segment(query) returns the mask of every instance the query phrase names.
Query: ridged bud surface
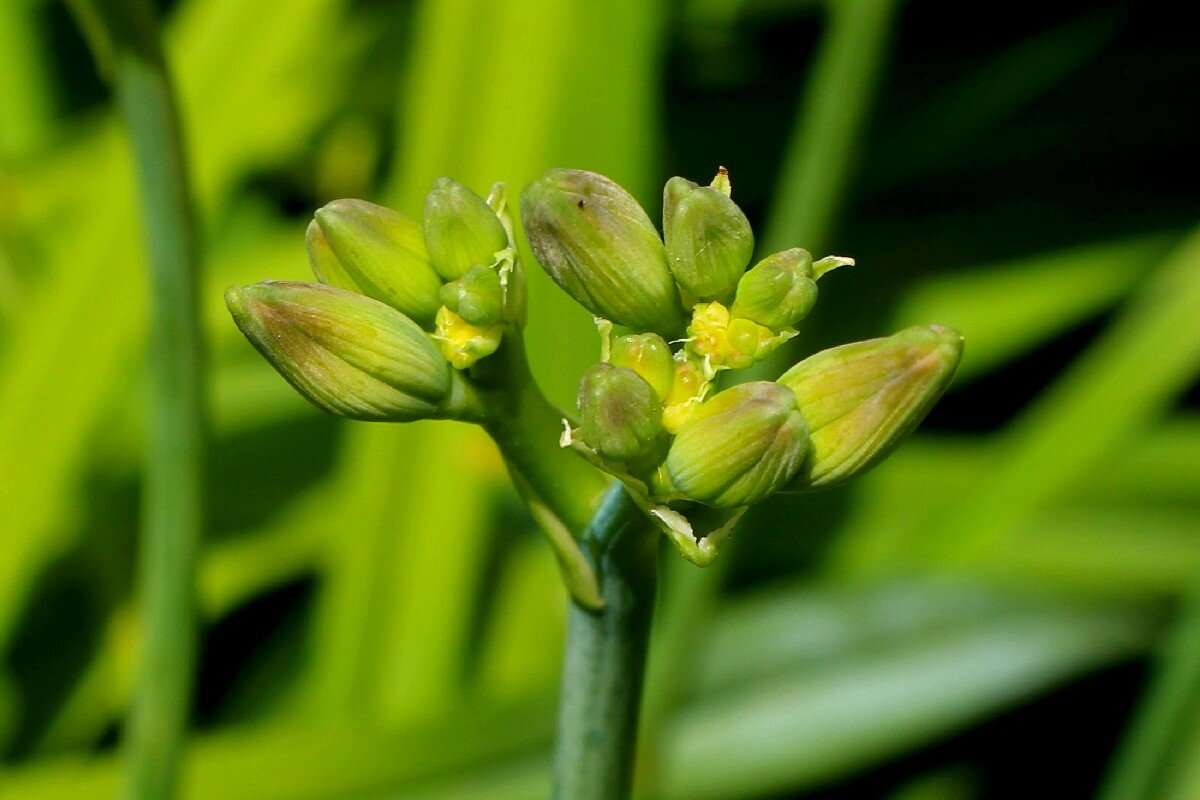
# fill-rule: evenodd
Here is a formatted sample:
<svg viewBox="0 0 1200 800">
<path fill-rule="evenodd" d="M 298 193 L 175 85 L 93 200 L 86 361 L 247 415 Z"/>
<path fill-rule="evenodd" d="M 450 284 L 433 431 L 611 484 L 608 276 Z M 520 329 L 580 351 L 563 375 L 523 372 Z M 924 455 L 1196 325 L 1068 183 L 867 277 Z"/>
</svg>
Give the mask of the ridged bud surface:
<svg viewBox="0 0 1200 800">
<path fill-rule="evenodd" d="M 618 184 L 599 174 L 580 170 L 552 169 L 524 190 L 520 202 L 522 222 L 532 250 L 540 265 L 564 291 L 594 315 L 641 332 L 656 332 L 669 339 L 682 330 L 684 321 L 678 291 L 667 265 L 664 246 L 648 216 L 635 199 Z"/>
<path fill-rule="evenodd" d="M 225 294 L 226 303 L 238 327 L 267 361 L 305 397 L 325 411 L 354 419 L 400 421 L 439 416 L 451 389 L 450 367 L 421 328 L 394 308 L 359 294 L 319 284 L 284 282 L 266 282 L 246 287 L 231 287 Z"/>
<path fill-rule="evenodd" d="M 730 508 L 749 505 L 769 496 L 790 480 L 802 464 L 808 436 L 807 422 L 798 410 L 794 395 L 784 387 L 764 380 L 737 385 L 710 398 L 698 407 L 673 441 L 666 460 L 667 471 L 675 488 L 687 498 L 719 508 Z"/>
<path fill-rule="evenodd" d="M 810 427 L 809 455 L 787 491 L 802 491 L 835 485 L 860 475 L 889 454 L 921 421 L 950 384 L 962 355 L 963 337 L 953 329 L 937 326 L 908 328 L 892 336 L 844 345 L 817 353 L 788 370 L 777 382 L 791 389 Z"/>
</svg>

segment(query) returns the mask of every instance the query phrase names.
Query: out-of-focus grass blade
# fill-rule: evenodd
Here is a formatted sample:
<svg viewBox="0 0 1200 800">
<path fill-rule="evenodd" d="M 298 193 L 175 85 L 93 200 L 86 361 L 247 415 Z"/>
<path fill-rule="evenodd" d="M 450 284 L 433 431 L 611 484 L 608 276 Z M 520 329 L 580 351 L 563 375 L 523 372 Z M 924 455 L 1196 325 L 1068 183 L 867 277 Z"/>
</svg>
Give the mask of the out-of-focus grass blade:
<svg viewBox="0 0 1200 800">
<path fill-rule="evenodd" d="M 478 612 L 476 604 L 489 537 L 493 498 L 501 480 L 508 480 L 499 459 L 482 431 L 461 424 L 449 423 L 427 431 L 423 441 L 404 455 L 410 460 L 409 475 L 399 491 L 395 530 L 381 556 L 385 573 L 371 631 L 375 651 L 367 660 L 376 670 L 370 692 L 383 718 L 400 720 L 436 714 L 462 696 L 471 623 Z"/>
<path fill-rule="evenodd" d="M 1134 507 L 1110 509 L 1102 506 L 1045 510 L 1036 514 L 1028 525 L 1015 532 L 1007 546 L 995 556 L 997 565 L 1035 580 L 1050 582 L 1080 593 L 1136 599 L 1140 596 L 1183 593 L 1200 569 L 1200 519 L 1195 510 L 1182 509 Z"/>
<path fill-rule="evenodd" d="M 761 240 L 761 252 L 768 253 L 799 245 L 820 253 L 833 236 L 834 222 L 849 192 L 858 141 L 865 127 L 893 27 L 893 18 L 899 5 L 898 0 L 845 0 L 827 5 L 829 30 L 822 39 L 821 48 L 793 129 L 770 208 L 771 213 Z"/>
<path fill-rule="evenodd" d="M 109 616 L 96 651 L 36 745 L 35 752 L 42 757 L 92 745 L 120 718 L 128 704 L 134 682 L 134 645 L 136 623 L 130 608 L 124 607 Z"/>
<path fill-rule="evenodd" d="M 1200 493 L 1200 467 L 1194 454 L 1200 450 L 1200 422 L 1186 418 L 1175 420 L 1132 441 L 1120 460 L 1103 463 L 1085 480 L 1033 515 L 1013 532 L 1014 544 L 995 555 L 993 563 L 1042 580 L 1051 580 L 1089 594 L 1139 596 L 1178 592 L 1187 582 L 1200 541 L 1200 524 L 1186 506 Z M 968 440 L 926 436 L 910 442 L 859 484 L 852 512 L 826 561 L 827 576 L 840 580 L 855 574 L 890 571 L 957 500 L 988 477 L 998 457 L 992 447 Z"/>
<path fill-rule="evenodd" d="M 1091 12 L 1024 39 L 942 90 L 917 107 L 910 117 L 889 130 L 879 146 L 878 163 L 883 164 L 880 179 L 885 187 L 891 187 L 937 168 L 947 155 L 969 143 L 973 137 L 1004 121 L 1057 86 L 1097 56 L 1115 37 L 1119 29 L 1114 9 L 1107 8 Z"/>
<path fill-rule="evenodd" d="M 535 694 L 557 684 L 561 665 L 561 647 L 566 624 L 567 597 L 551 556 L 540 542 L 519 543 L 507 557 L 509 565 L 496 592 L 496 606 L 490 615 L 491 623 L 482 642 L 476 690 L 481 696 L 501 701 L 508 701 Z"/>
<path fill-rule="evenodd" d="M 12 325 L 11 347 L 0 366 L 0 453 L 0 502 L 7 510 L 0 562 L 0 640 L 6 638 L 27 589 L 44 564 L 68 545 L 75 472 L 86 463 L 87 436 L 108 398 L 121 389 L 144 318 L 144 288 L 138 265 L 135 221 L 123 143 L 105 128 L 86 182 L 75 181 L 75 196 L 88 212 L 54 238 L 48 274 Z M 284 157 L 303 141 L 323 105 L 317 101 L 338 71 L 334 52 L 308 44 L 332 27 L 333 0 L 253 4 L 271 24 L 245 25 L 245 5 L 233 0 L 198 0 L 185 5 L 189 16 L 180 24 L 181 37 L 173 51 L 190 137 L 196 144 L 197 182 L 209 208 L 239 173 L 252 163 Z M 289 110 L 274 104 L 288 97 L 298 99 L 301 85 L 305 96 Z M 258 114 L 269 114 L 270 124 L 257 124 Z"/>
<path fill-rule="evenodd" d="M 683 4 L 684 9 L 683 20 L 687 25 L 700 29 L 724 30 L 732 27 L 741 20 L 791 16 L 810 11 L 823 5 L 825 0 L 690 0 Z"/>
<path fill-rule="evenodd" d="M 750 596 L 725 603 L 719 616 L 709 624 L 704 644 L 696 656 L 697 669 L 687 696 L 703 698 L 723 692 L 738 692 L 740 687 L 781 676 L 791 677 L 830 665 L 857 653 L 880 651 L 893 644 L 946 631 L 960 631 L 1031 606 L 1031 602 L 980 588 L 964 580 L 930 578 L 918 580 L 898 580 L 863 586 L 814 586 L 810 584 L 783 585 L 756 591 Z"/>
<path fill-rule="evenodd" d="M 0 162 L 25 156 L 43 146 L 54 125 L 52 99 L 50 95 L 45 49 L 42 45 L 37 27 L 38 15 L 43 12 L 42 3 L 34 0 L 3 0 L 0 4 L 0 73 L 0 116 Z"/>
<path fill-rule="evenodd" d="M 471 766 L 526 756 L 549 743 L 552 724 L 550 709 L 537 703 L 501 708 L 478 705 L 426 725 L 391 733 L 371 726 L 320 727 L 315 725 L 265 726 L 195 738 L 188 751 L 188 767 L 181 786 L 184 800 L 301 800 L 350 796 L 397 786 L 416 785 L 436 777 L 458 776 Z M 5 776 L 0 785 L 0 800 L 74 800 L 115 796 L 119 781 L 119 763 L 111 756 L 44 761 Z"/>
<path fill-rule="evenodd" d="M 197 577 L 200 616 L 207 623 L 215 622 L 234 608 L 269 589 L 319 569 L 323 546 L 331 530 L 330 487 L 325 483 L 302 495 L 264 527 L 210 545 L 202 552 Z M 129 605 L 118 606 L 109 614 L 100 643 L 68 696 L 56 713 L 36 747 L 39 754 L 93 744 L 116 721 L 128 701 L 133 679 L 133 654 L 139 627 Z"/>
<path fill-rule="evenodd" d="M 1200 370 L 1200 228 L 1182 242 L 1101 336 L 1003 436 L 987 479 L 957 499 L 917 549 L 938 560 L 979 562 L 1003 547 L 1007 536 L 1036 510 L 1081 482 L 1107 458 L 1120 458 L 1119 447 L 1144 432 L 1155 417 L 1161 414 Z"/>
<path fill-rule="evenodd" d="M 715 634 L 703 651 L 701 677 L 687 706 L 668 721 L 668 797 L 749 797 L 816 784 L 947 735 L 997 709 L 1120 658 L 1142 646 L 1153 631 L 1144 618 L 1102 607 L 1065 606 L 964 584 L 926 581 L 876 587 L 860 598 L 851 590 L 773 589 L 726 606 L 715 621 Z M 477 700 L 435 723 L 404 727 L 353 725 L 329 729 L 306 720 L 289 727 L 253 728 L 197 739 L 191 751 L 187 797 L 193 800 L 255 798 L 270 800 L 368 796 L 456 797 L 461 787 L 502 786 L 514 797 L 544 797 L 548 777 L 540 778 L 540 753 L 548 742 L 552 723 L 549 705 L 523 703 L 499 708 Z M 88 759 L 51 760 L 14 771 L 0 787 L 0 798 L 66 798 L 104 796 L 116 779 L 111 756 Z M 864 628 L 860 621 L 884 610 L 877 624 Z"/>
<path fill-rule="evenodd" d="M 1018 261 L 954 272 L 919 285 L 908 294 L 897 312 L 897 327 L 935 322 L 967 331 L 969 348 L 959 372 L 958 381 L 973 378 L 1021 355 L 1115 303 L 1150 266 L 1162 260 L 1177 237 L 1151 236 L 1060 252 L 1039 255 Z"/>
<path fill-rule="evenodd" d="M 370 793 L 354 797 L 349 800 L 544 800 L 551 784 L 549 759 L 530 759 L 457 776 L 447 780 L 433 781 L 413 787 Z"/>
<path fill-rule="evenodd" d="M 1099 800 L 1142 800 L 1146 798 L 1192 798 L 1200 791 L 1200 727 L 1197 723 L 1196 709 L 1200 704 L 1200 583 L 1194 582 L 1172 629 L 1165 639 L 1146 693 L 1123 742 L 1118 746 L 1111 769 L 1098 794 Z"/>
<path fill-rule="evenodd" d="M 888 795 L 889 800 L 968 800 L 982 796 L 981 780 L 965 766 L 956 766 L 923 775 L 907 783 Z"/>
<path fill-rule="evenodd" d="M 830 664 L 827 669 L 756 684 L 742 693 L 715 697 L 686 708 L 666 732 L 666 798 L 737 800 L 826 783 L 882 759 L 895 756 L 964 727 L 998 710 L 1107 663 L 1129 656 L 1145 644 L 1144 623 L 1136 617 L 1050 607 L 1011 614 L 893 648 Z"/>
</svg>

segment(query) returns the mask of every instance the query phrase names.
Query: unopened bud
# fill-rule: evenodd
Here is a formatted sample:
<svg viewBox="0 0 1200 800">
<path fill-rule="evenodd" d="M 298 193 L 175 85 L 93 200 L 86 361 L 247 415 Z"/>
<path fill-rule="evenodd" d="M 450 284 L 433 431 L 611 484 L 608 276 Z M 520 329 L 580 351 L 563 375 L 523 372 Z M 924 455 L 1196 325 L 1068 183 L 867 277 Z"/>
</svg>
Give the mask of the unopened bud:
<svg viewBox="0 0 1200 800">
<path fill-rule="evenodd" d="M 437 294 L 442 283 L 430 264 L 420 224 L 393 210 L 363 200 L 345 199 L 331 202 L 315 212 L 315 226 L 310 224 L 307 239 L 310 259 L 315 275 L 323 283 L 362 294 L 388 304 L 424 326 L 430 326 L 441 303 Z"/>
<path fill-rule="evenodd" d="M 601 362 L 588 370 L 581 381 L 578 402 L 580 413 L 580 439 L 606 460 L 628 464 L 636 471 L 657 465 L 664 455 L 668 438 L 662 424 L 662 404 L 651 385 L 631 369 Z"/>
<path fill-rule="evenodd" d="M 744 274 L 738 284 L 735 300 L 730 310 L 732 316 L 747 319 L 776 330 L 794 326 L 810 312 L 817 299 L 817 286 L 813 276 L 811 254 L 800 248 L 793 248 L 765 258 Z"/>
<path fill-rule="evenodd" d="M 496 260 L 496 253 L 508 247 L 508 237 L 500 220 L 488 203 L 467 187 L 449 178 L 439 178 L 426 198 L 423 218 L 424 238 L 433 267 L 443 280 L 452 281 L 461 277 L 475 266 L 491 266 Z"/>
<path fill-rule="evenodd" d="M 469 324 L 476 326 L 488 326 L 496 324 L 502 320 L 504 308 L 504 291 L 499 274 L 493 268 L 486 266 L 479 266 L 473 268 L 461 277 L 441 287 L 440 296 L 443 304 Z"/>
<path fill-rule="evenodd" d="M 741 209 L 720 189 L 709 186 L 702 187 L 681 177 L 673 177 L 665 185 L 663 228 L 670 270 L 681 287 L 696 298 L 727 300 L 749 263 L 754 247 L 754 237 L 749 223 Z"/>
<path fill-rule="evenodd" d="M 637 373 L 651 385 L 660 399 L 665 399 L 673 384 L 675 372 L 675 362 L 667 342 L 656 334 L 631 334 L 617 337 L 612 344 L 609 362 L 615 366 L 626 367 Z"/>
<path fill-rule="evenodd" d="M 650 219 L 633 197 L 620 186 L 602 175 L 581 170 L 553 169 L 525 188 L 521 198 L 521 216 L 530 246 L 539 263 L 559 286 L 594 315 L 642 332 L 655 332 L 669 338 L 681 330 L 684 322 L 676 285 L 667 266 L 664 247 Z"/>
<path fill-rule="evenodd" d="M 783 387 L 765 380 L 738 385 L 720 392 L 700 405 L 672 443 L 665 464 L 673 485 L 684 497 L 718 508 L 730 508 L 749 505 L 764 499 L 789 481 L 801 466 L 808 439 L 807 423 L 797 408 L 795 397 Z"/>
<path fill-rule="evenodd" d="M 794 366 L 779 379 L 779 383 L 791 389 L 811 428 L 808 458 L 786 491 L 801 491 L 831 486 L 858 476 L 888 455 L 921 421 L 950 384 L 962 355 L 963 338 L 956 330 L 939 326 L 908 328 L 892 336 L 839 346 L 816 354 Z"/>
<path fill-rule="evenodd" d="M 326 411 L 353 419 L 398 421 L 447 416 L 453 380 L 449 367 L 423 329 L 394 308 L 356 293 L 318 284 L 286 282 L 267 282 L 245 287 L 231 287 L 225 294 L 226 304 L 240 330 L 278 372 L 307 399 Z"/>
<path fill-rule="evenodd" d="M 465 369 L 472 366 L 481 359 L 491 355 L 499 348 L 503 334 L 503 323 L 498 323 L 482 326 L 473 325 L 444 305 L 437 313 L 435 331 L 433 336 L 443 356 L 457 369 Z"/>
</svg>

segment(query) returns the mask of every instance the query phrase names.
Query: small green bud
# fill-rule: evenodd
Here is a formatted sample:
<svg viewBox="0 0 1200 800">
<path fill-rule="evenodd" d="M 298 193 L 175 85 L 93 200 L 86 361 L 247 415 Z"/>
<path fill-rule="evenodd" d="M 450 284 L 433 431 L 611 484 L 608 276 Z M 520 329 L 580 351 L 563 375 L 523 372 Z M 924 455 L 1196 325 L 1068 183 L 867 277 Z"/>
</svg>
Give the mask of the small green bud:
<svg viewBox="0 0 1200 800">
<path fill-rule="evenodd" d="M 525 189 L 521 197 L 521 216 L 532 251 L 543 268 L 559 286 L 594 315 L 642 332 L 652 331 L 669 338 L 682 330 L 684 321 L 677 288 L 667 265 L 664 247 L 650 219 L 635 199 L 618 184 L 599 174 L 580 170 L 552 169 Z"/>
<path fill-rule="evenodd" d="M 581 382 L 578 400 L 580 412 L 580 439 L 606 460 L 627 463 L 636 471 L 656 465 L 665 453 L 668 437 L 662 425 L 662 403 L 650 384 L 631 369 L 602 362 L 587 370 Z"/>
<path fill-rule="evenodd" d="M 666 469 L 676 490 L 687 498 L 718 508 L 730 508 L 749 505 L 764 499 L 789 481 L 801 466 L 808 439 L 808 425 L 797 408 L 795 397 L 779 385 L 762 380 L 736 385 L 715 395 L 697 408 L 673 442 L 666 459 Z"/>
<path fill-rule="evenodd" d="M 726 299 L 732 292 L 749 263 L 754 247 L 754 239 L 749 222 L 741 210 L 726 193 L 715 187 L 702 187 L 681 177 L 673 177 L 665 185 L 663 228 L 670 270 L 681 287 L 698 299 Z"/>
<path fill-rule="evenodd" d="M 504 289 L 499 275 L 495 269 L 487 266 L 476 266 L 456 280 L 441 287 L 440 296 L 443 304 L 469 324 L 476 326 L 489 326 L 501 321 L 504 309 Z"/>
<path fill-rule="evenodd" d="M 744 274 L 738 283 L 735 300 L 730 310 L 733 317 L 748 319 L 772 329 L 791 328 L 810 312 L 817 299 L 817 286 L 813 276 L 811 254 L 800 248 L 793 248 L 765 258 Z"/>
<path fill-rule="evenodd" d="M 653 333 L 631 334 L 618 337 L 612 343 L 609 362 L 615 366 L 629 368 L 638 374 L 652 386 L 659 398 L 665 400 L 673 385 L 675 372 L 675 362 L 669 346 L 663 338 Z"/>
<path fill-rule="evenodd" d="M 956 330 L 938 326 L 908 328 L 889 337 L 854 343 L 822 351 L 793 366 L 778 381 L 792 390 L 811 428 L 809 456 L 786 491 L 801 491 L 832 486 L 858 476 L 888 455 L 921 421 L 950 384 L 962 356 L 963 338 Z"/>
<path fill-rule="evenodd" d="M 451 370 L 427 335 L 415 323 L 390 306 L 355 293 L 318 284 L 270 281 L 245 287 L 232 287 L 225 292 L 226 305 L 242 333 L 280 374 L 307 399 L 326 411 L 353 419 L 399 421 L 448 415 L 446 405 L 452 390 Z"/>
<path fill-rule="evenodd" d="M 434 269 L 446 282 L 458 279 L 475 266 L 488 266 L 496 262 L 496 253 L 508 246 L 508 237 L 500 220 L 488 203 L 467 187 L 449 178 L 437 179 L 425 202 L 423 225 L 425 242 Z"/>
<path fill-rule="evenodd" d="M 388 304 L 424 326 L 430 326 L 441 303 L 438 294 L 441 282 L 430 264 L 420 226 L 417 222 L 395 211 L 363 200 L 345 199 L 333 201 L 315 213 L 316 229 L 310 224 L 307 238 L 310 260 L 317 278 L 323 283 L 359 293 Z"/>
</svg>

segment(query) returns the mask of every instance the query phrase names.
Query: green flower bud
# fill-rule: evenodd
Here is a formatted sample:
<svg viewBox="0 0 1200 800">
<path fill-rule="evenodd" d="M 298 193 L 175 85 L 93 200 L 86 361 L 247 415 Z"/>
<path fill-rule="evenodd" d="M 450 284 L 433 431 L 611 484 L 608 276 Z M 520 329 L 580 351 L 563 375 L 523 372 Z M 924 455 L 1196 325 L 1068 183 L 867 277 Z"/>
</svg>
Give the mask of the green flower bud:
<svg viewBox="0 0 1200 800">
<path fill-rule="evenodd" d="M 474 266 L 488 266 L 496 262 L 496 253 L 508 246 L 508 238 L 502 223 L 488 203 L 464 185 L 449 178 L 439 178 L 426 198 L 423 218 L 424 238 L 433 267 L 444 280 L 451 281 L 461 277 Z"/>
<path fill-rule="evenodd" d="M 655 333 L 624 335 L 616 338 L 612 344 L 609 362 L 615 366 L 629 368 L 638 374 L 652 386 L 659 398 L 665 400 L 673 385 L 675 373 L 675 363 L 670 348 L 665 340 Z"/>
<path fill-rule="evenodd" d="M 430 326 L 441 303 L 438 294 L 441 282 L 430 264 L 419 224 L 398 212 L 363 200 L 344 199 L 331 202 L 315 212 L 315 225 L 309 225 L 307 240 L 310 259 L 315 275 L 323 283 L 362 294 L 390 305 L 424 326 Z"/>
<path fill-rule="evenodd" d="M 669 267 L 677 282 L 689 293 L 699 299 L 725 299 L 733 290 L 750 261 L 754 246 L 754 238 L 748 221 L 739 207 L 722 190 L 710 186 L 702 187 L 681 177 L 673 177 L 665 185 L 663 228 Z"/>
<path fill-rule="evenodd" d="M 803 491 L 835 485 L 860 475 L 889 454 L 902 439 L 918 425 L 951 382 L 962 355 L 963 339 L 957 331 L 939 326 L 908 328 L 892 336 L 855 343 L 821 351 L 796 365 L 779 378 L 779 383 L 791 389 L 811 428 L 809 456 L 786 491 Z"/>
<path fill-rule="evenodd" d="M 504 309 L 504 291 L 499 274 L 493 268 L 486 266 L 477 266 L 470 270 L 460 278 L 443 286 L 440 293 L 442 303 L 469 324 L 476 326 L 489 326 L 501 321 Z"/>
<path fill-rule="evenodd" d="M 699 406 L 693 413 L 670 447 L 665 466 L 674 486 L 684 497 L 718 508 L 729 508 L 750 505 L 767 497 L 789 481 L 801 466 L 808 439 L 808 425 L 797 408 L 795 397 L 783 387 L 764 380 L 738 385 L 717 394 Z"/>
<path fill-rule="evenodd" d="M 521 216 L 531 248 L 539 263 L 559 286 L 594 315 L 640 331 L 652 331 L 669 338 L 682 330 L 684 322 L 677 289 L 667 265 L 664 247 L 647 214 L 629 193 L 605 176 L 581 170 L 552 169 L 525 189 L 521 198 Z"/>
<path fill-rule="evenodd" d="M 394 308 L 358 294 L 318 284 L 270 281 L 246 287 L 232 287 L 225 292 L 226 305 L 243 334 L 279 373 L 306 398 L 326 411 L 353 419 L 399 421 L 449 415 L 453 381 L 449 366 L 421 328 Z"/>
<path fill-rule="evenodd" d="M 319 282 L 323 284 L 361 293 L 360 288 L 335 255 L 317 221 L 313 218 L 306 230 L 306 247 L 312 272 Z"/>
<path fill-rule="evenodd" d="M 580 439 L 606 460 L 629 464 L 634 471 L 655 466 L 665 454 L 668 437 L 662 425 L 662 403 L 650 384 L 631 369 L 601 362 L 588 370 L 581 381 L 578 402 L 580 413 Z"/>
<path fill-rule="evenodd" d="M 793 248 L 765 258 L 743 275 L 738 283 L 735 300 L 730 310 L 733 317 L 750 320 L 773 329 L 792 327 L 810 312 L 817 299 L 817 287 L 813 275 L 811 254 L 800 248 Z"/>
</svg>

